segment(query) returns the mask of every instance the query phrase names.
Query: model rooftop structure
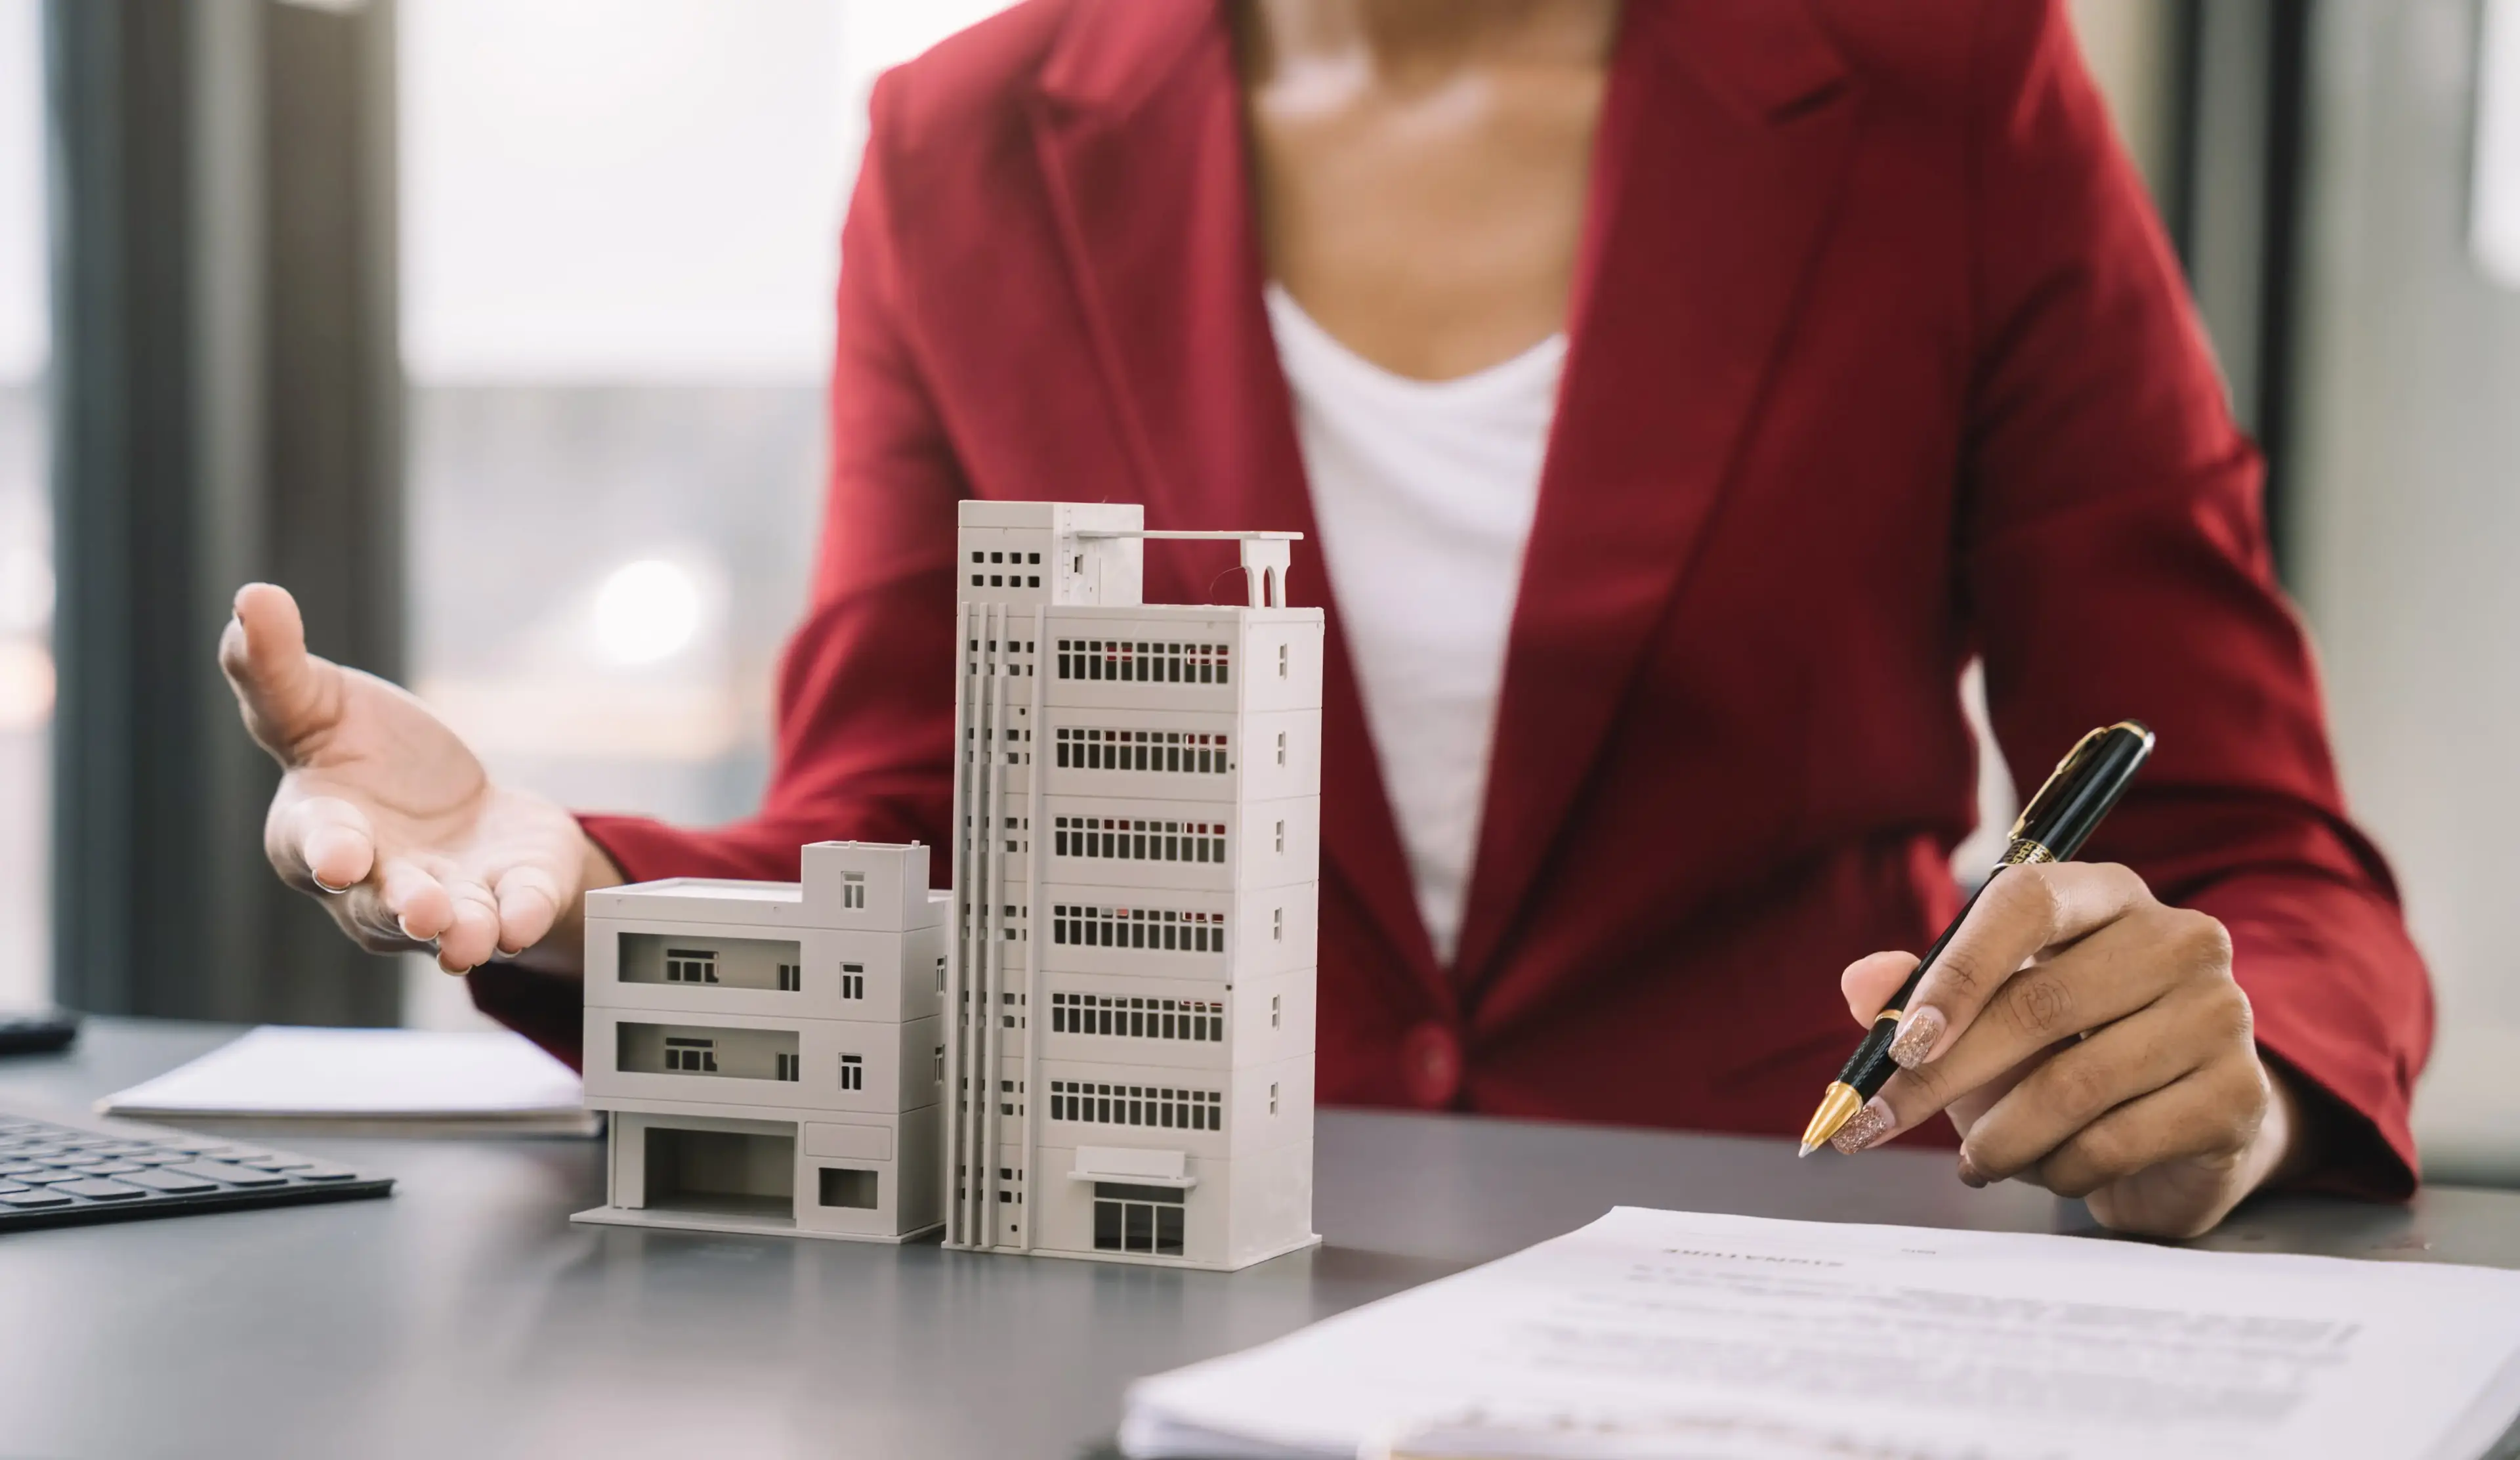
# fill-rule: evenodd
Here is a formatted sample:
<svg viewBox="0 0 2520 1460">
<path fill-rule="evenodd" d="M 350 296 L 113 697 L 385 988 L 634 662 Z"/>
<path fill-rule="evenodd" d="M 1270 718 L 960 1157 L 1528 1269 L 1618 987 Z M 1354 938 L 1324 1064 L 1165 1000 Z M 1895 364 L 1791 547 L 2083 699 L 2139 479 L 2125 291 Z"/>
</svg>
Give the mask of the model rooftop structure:
<svg viewBox="0 0 2520 1460">
<path fill-rule="evenodd" d="M 799 884 L 678 879 L 589 892 L 583 1050 L 588 1108 L 610 1112 L 607 1205 L 575 1216 L 576 1221 L 900 1242 L 939 1225 L 943 1040 L 940 1015 L 949 894 L 930 890 L 928 847 L 836 842 L 804 846 Z"/>
<path fill-rule="evenodd" d="M 959 526 L 953 952 L 945 1007 L 961 1011 L 947 1042 L 947 1244 L 956 1248 L 1232 1269 L 1316 1242 L 1311 1213 L 1323 614 L 1284 605 L 1289 533 L 1150 533 L 1136 505 L 964 502 Z M 1142 564 L 1147 540 L 1223 537 L 1240 542 L 1247 602 L 1238 606 L 1144 604 Z"/>
</svg>

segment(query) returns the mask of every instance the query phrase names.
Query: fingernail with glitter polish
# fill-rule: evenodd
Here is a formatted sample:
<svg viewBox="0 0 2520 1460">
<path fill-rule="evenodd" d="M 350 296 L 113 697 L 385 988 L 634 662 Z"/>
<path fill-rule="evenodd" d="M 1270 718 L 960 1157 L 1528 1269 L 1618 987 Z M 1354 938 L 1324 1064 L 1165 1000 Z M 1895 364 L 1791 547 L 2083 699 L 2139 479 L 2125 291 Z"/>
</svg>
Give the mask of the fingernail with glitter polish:
<svg viewBox="0 0 2520 1460">
<path fill-rule="evenodd" d="M 1830 1142 L 1839 1154 L 1852 1156 L 1875 1143 L 1895 1128 L 1896 1119 L 1887 1103 L 1876 1095 L 1843 1125 Z"/>
<path fill-rule="evenodd" d="M 1904 1069 L 1913 1069 L 1922 1064 L 1946 1028 L 1947 1021 L 1939 1010 L 1930 1005 L 1907 1011 L 1887 1051 L 1893 1061 Z"/>
</svg>

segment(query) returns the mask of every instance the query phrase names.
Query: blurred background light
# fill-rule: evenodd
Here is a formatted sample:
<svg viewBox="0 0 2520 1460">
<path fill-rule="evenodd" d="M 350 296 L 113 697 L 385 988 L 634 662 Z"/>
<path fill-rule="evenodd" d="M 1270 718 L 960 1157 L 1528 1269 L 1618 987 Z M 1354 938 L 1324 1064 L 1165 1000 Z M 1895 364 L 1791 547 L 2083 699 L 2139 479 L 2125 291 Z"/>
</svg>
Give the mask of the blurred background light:
<svg viewBox="0 0 2520 1460">
<path fill-rule="evenodd" d="M 0 634 L 38 634 L 48 626 L 54 606 L 55 580 L 48 554 L 36 542 L 0 540 Z"/>
<path fill-rule="evenodd" d="M 649 559 L 626 564 L 609 574 L 601 585 L 594 602 L 593 630 L 603 654 L 616 664 L 648 664 L 669 658 L 689 645 L 699 624 L 701 606 L 698 588 L 689 570 L 663 560 Z"/>
<path fill-rule="evenodd" d="M 2481 269 L 2505 288 L 2520 289 L 2520 0 L 2485 0 L 2478 32 L 2472 198 L 2470 211 L 2471 245 Z"/>
<path fill-rule="evenodd" d="M 56 686 L 55 667 L 50 654 L 40 645 L 19 639 L 0 638 L 0 732 L 29 732 L 41 730 L 48 722 L 53 706 Z"/>
</svg>

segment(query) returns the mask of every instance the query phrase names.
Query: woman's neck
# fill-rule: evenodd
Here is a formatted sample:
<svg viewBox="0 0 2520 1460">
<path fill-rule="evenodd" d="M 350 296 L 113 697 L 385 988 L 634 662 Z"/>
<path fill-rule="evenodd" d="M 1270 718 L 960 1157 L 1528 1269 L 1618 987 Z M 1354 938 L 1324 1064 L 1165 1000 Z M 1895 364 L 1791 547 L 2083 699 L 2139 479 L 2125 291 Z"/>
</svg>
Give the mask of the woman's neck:
<svg viewBox="0 0 2520 1460">
<path fill-rule="evenodd" d="M 1246 74 L 1269 76 L 1283 68 L 1328 66 L 1368 68 L 1384 85 L 1437 84 L 1464 67 L 1500 62 L 1515 65 L 1599 65 L 1607 58 L 1616 27 L 1618 0 L 1246 0 L 1247 19 L 1242 28 Z"/>
<path fill-rule="evenodd" d="M 1270 272 L 1335 340 L 1384 369 L 1419 380 L 1455 379 L 1515 356 L 1563 327 L 1618 13 L 1617 0 L 1248 0 L 1235 15 L 1261 238 Z"/>
</svg>

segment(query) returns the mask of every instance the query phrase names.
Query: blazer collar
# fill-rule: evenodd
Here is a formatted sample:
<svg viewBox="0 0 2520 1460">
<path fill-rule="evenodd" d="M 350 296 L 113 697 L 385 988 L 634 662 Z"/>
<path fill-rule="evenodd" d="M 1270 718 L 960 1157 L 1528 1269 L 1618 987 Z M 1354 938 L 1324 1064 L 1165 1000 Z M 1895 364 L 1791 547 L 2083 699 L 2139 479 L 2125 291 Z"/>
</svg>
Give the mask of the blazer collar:
<svg viewBox="0 0 2520 1460">
<path fill-rule="evenodd" d="M 1757 409 L 1837 196 L 1861 114 L 1851 73 L 1802 5 L 1793 0 L 1696 0 L 1628 7 L 1597 147 L 1584 248 L 1569 310 L 1570 348 L 1511 629 L 1484 812 L 1455 976 L 1475 986 L 1503 968 L 1526 905 L 1580 797 L 1609 793 L 1593 774 L 1649 643 L 1664 625 L 1734 473 L 1734 454 Z"/>
<path fill-rule="evenodd" d="M 1321 557 L 1291 414 L 1261 297 L 1265 274 L 1248 193 L 1243 116 L 1229 26 L 1221 5 L 1191 0 L 1074 0 L 1038 74 L 1032 128 L 1086 333 L 1151 525 L 1181 527 L 1271 526 L 1301 530 L 1292 597 L 1328 610 L 1324 797 L 1326 893 L 1342 890 L 1383 935 L 1393 971 L 1451 1010 L 1510 946 L 1512 933 L 1712 515 L 1831 208 L 1859 112 L 1850 73 L 1799 0 L 1649 0 L 1627 8 L 1612 68 L 1569 320 L 1571 347 L 1510 637 L 1479 850 L 1455 971 L 1438 970 L 1418 913 Z M 1178 550 L 1148 555 L 1149 596 L 1200 602 L 1227 562 Z M 1055 462 L 1045 489 L 1101 496 L 1095 483 L 1058 481 Z"/>
<path fill-rule="evenodd" d="M 1036 76 L 1042 97 L 1066 109 L 1126 114 L 1147 99 L 1195 50 L 1204 50 L 1229 34 L 1220 5 L 1199 0 L 1073 0 Z"/>
<path fill-rule="evenodd" d="M 1258 527 L 1298 530 L 1289 599 L 1326 610 L 1323 815 L 1326 902 L 1341 897 L 1386 943 L 1375 975 L 1396 981 L 1403 1004 L 1451 1006 L 1454 993 L 1437 967 L 1417 907 L 1322 557 L 1285 387 L 1262 298 L 1266 274 L 1248 194 L 1244 127 L 1231 33 L 1222 6 L 1186 0 L 1076 0 L 1041 72 L 1032 129 L 1086 331 L 1151 525 L 1181 528 Z M 1207 602 L 1234 563 L 1230 553 L 1168 545 L 1148 555 L 1148 593 L 1153 601 Z M 1101 497 L 1108 485 L 1057 480 L 1057 491 Z"/>
</svg>

